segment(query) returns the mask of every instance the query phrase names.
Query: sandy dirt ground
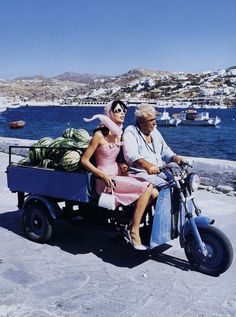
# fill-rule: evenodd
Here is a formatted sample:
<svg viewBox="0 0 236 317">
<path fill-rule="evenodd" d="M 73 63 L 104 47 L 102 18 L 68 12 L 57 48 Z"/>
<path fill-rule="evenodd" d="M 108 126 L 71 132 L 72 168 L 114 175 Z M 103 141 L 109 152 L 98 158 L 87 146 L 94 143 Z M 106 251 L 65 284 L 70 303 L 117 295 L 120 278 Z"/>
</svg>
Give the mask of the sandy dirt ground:
<svg viewBox="0 0 236 317">
<path fill-rule="evenodd" d="M 171 241 L 163 246 L 149 252 L 138 252 L 125 245 L 115 243 L 112 238 L 114 233 L 80 223 L 58 222 L 52 240 L 47 244 L 38 244 L 27 239 L 22 224 L 22 214 L 17 208 L 16 194 L 11 193 L 7 187 L 5 170 L 8 163 L 8 155 L 0 152 L 0 308 L 0 317 L 42 317 L 115 316 L 156 317 L 160 316 L 191 317 L 231 317 L 236 316 L 236 269 L 235 260 L 227 272 L 218 277 L 213 277 L 202 274 L 193 270 L 187 261 L 183 250 L 179 246 L 178 240 Z M 227 196 L 223 194 L 213 194 L 201 189 L 196 194 L 197 200 L 205 215 L 212 217 L 216 220 L 216 226 L 224 231 L 230 239 L 235 252 L 236 240 L 236 198 Z"/>
</svg>

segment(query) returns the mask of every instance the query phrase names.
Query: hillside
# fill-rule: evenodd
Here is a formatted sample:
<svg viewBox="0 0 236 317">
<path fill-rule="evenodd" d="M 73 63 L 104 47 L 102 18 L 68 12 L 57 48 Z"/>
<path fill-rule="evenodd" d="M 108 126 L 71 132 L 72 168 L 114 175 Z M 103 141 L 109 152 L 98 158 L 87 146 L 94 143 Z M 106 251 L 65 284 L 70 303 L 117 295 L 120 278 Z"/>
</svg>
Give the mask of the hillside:
<svg viewBox="0 0 236 317">
<path fill-rule="evenodd" d="M 230 107 L 236 104 L 236 66 L 225 69 L 222 69 L 214 72 L 210 71 L 201 73 L 174 73 L 163 71 L 156 71 L 144 69 L 134 69 L 118 76 L 106 76 L 91 74 L 80 74 L 73 72 L 67 72 L 51 78 L 47 78 L 43 76 L 39 75 L 32 77 L 20 77 L 13 80 L 0 80 L 0 103 L 25 103 L 33 101 L 63 104 L 75 104 L 87 102 L 105 102 L 117 98 L 132 102 L 143 100 L 168 100 L 172 102 L 177 101 L 190 101 L 215 104 L 223 103 Z"/>
</svg>

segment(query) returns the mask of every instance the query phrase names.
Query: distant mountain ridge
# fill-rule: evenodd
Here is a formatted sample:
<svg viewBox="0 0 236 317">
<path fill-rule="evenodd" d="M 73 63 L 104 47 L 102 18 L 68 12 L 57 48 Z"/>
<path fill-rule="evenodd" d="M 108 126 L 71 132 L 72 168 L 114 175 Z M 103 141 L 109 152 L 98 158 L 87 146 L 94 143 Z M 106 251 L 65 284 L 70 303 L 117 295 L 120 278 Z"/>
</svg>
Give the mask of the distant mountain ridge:
<svg viewBox="0 0 236 317">
<path fill-rule="evenodd" d="M 157 70 L 157 71 L 141 68 L 134 68 L 136 69 L 132 69 L 127 72 L 120 75 L 105 75 L 97 74 L 83 73 L 79 73 L 71 71 L 68 71 L 55 76 L 50 77 L 42 76 L 44 75 L 26 76 L 21 76 L 14 79 L 17 80 L 31 80 L 46 79 L 44 80 L 51 79 L 55 79 L 64 81 L 68 80 L 71 81 L 87 83 L 92 81 L 92 80 L 104 78 L 109 79 L 109 78 L 126 77 L 133 77 L 137 78 L 143 76 L 154 76 L 171 75 L 172 73 L 168 71 Z"/>
<path fill-rule="evenodd" d="M 103 78 L 104 76 L 99 75 L 86 73 L 82 74 L 76 73 L 77 72 L 73 72 L 69 71 L 71 72 L 66 72 L 58 75 L 54 77 L 51 78 L 64 81 L 68 80 L 69 81 L 73 81 L 75 82 L 88 84 L 89 83 L 95 79 L 99 78 Z M 105 77 L 109 78 L 109 76 L 105 76 Z"/>
<path fill-rule="evenodd" d="M 22 76 L 15 78 L 16 82 L 18 80 L 46 80 L 47 78 L 47 77 L 40 75 L 35 75 L 33 76 Z"/>
</svg>

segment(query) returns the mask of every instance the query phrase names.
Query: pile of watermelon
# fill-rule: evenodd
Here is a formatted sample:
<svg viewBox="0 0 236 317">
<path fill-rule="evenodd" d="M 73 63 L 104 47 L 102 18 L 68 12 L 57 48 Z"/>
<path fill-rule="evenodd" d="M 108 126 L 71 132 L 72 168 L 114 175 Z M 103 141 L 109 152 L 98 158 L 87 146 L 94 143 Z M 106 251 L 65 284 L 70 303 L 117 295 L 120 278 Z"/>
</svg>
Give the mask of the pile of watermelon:
<svg viewBox="0 0 236 317">
<path fill-rule="evenodd" d="M 62 136 L 55 139 L 49 137 L 45 137 L 41 139 L 30 147 L 28 157 L 20 160 L 17 165 L 36 166 L 46 168 L 51 168 L 68 171 L 81 171 L 82 167 L 80 163 L 81 158 L 84 151 L 87 147 L 90 141 L 90 137 L 88 132 L 83 129 L 68 128 L 63 132 Z"/>
</svg>

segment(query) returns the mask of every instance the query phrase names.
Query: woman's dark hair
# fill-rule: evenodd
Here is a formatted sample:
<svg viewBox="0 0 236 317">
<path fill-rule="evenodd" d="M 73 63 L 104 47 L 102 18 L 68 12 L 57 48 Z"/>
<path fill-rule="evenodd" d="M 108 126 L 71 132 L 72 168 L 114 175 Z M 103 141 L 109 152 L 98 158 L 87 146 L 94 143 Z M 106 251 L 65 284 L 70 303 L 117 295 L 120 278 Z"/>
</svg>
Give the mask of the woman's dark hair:
<svg viewBox="0 0 236 317">
<path fill-rule="evenodd" d="M 127 111 L 127 105 L 126 107 L 125 103 L 120 100 L 114 100 L 111 107 L 111 110 L 114 111 L 115 107 L 119 104 L 120 105 L 122 109 L 126 109 Z"/>
<path fill-rule="evenodd" d="M 94 134 L 98 131 L 101 131 L 104 136 L 107 136 L 109 133 L 109 129 L 107 127 L 103 126 L 104 127 L 98 127 L 93 130 Z"/>
</svg>

